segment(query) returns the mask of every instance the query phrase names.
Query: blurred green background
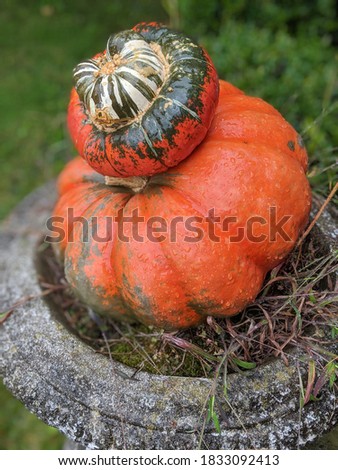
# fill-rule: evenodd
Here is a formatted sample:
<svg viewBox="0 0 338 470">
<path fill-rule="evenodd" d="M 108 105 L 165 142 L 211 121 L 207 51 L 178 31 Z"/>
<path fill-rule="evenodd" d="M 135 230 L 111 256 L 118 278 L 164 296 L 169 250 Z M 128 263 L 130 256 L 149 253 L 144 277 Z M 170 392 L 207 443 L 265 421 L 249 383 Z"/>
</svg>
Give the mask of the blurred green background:
<svg viewBox="0 0 338 470">
<path fill-rule="evenodd" d="M 131 27 L 139 21 L 155 20 L 167 23 L 193 37 L 206 47 L 216 65 L 220 76 L 253 95 L 259 96 L 273 104 L 303 136 L 310 156 L 309 178 L 314 191 L 326 195 L 337 179 L 338 115 L 337 67 L 338 19 L 334 0 L 293 1 L 259 0 L 166 0 L 155 2 L 151 0 L 98 0 L 92 1 L 70 0 L 1 0 L 0 11 L 1 78 L 0 99 L 0 156 L 1 164 L 0 195 L 0 220 L 29 192 L 58 173 L 66 162 L 74 153 L 65 125 L 67 103 L 72 82 L 71 71 L 77 63 L 104 49 L 108 37 L 111 33 Z M 0 449 L 50 449 L 62 447 L 63 439 L 54 429 L 47 427 L 30 414 L 1 385 L 0 390 Z M 325 447 L 338 448 L 337 434 Z"/>
</svg>

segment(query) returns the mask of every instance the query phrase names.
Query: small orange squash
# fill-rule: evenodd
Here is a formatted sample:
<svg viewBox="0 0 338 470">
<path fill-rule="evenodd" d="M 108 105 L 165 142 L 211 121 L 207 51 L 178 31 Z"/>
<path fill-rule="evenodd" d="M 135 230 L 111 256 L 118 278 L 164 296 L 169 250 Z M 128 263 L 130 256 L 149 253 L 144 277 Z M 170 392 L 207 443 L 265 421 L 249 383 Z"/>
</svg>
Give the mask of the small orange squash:
<svg viewBox="0 0 338 470">
<path fill-rule="evenodd" d="M 181 34 L 156 23 L 140 23 L 131 30 L 127 30 L 111 36 L 108 40 L 105 52 L 79 64 L 74 70 L 75 87 L 72 91 L 68 111 L 68 125 L 71 136 L 80 155 L 98 172 L 106 176 L 126 177 L 131 176 L 148 176 L 165 171 L 187 157 L 206 135 L 216 108 L 218 97 L 218 77 L 214 66 L 207 53 L 190 39 Z"/>
</svg>

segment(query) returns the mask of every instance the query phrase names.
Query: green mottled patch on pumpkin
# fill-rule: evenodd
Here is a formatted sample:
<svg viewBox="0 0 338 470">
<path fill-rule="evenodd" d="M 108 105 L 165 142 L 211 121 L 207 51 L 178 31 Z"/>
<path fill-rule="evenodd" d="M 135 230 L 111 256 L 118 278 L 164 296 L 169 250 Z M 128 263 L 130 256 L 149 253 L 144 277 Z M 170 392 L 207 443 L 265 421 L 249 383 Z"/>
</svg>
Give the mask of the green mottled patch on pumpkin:
<svg viewBox="0 0 338 470">
<path fill-rule="evenodd" d="M 217 316 L 218 313 L 218 316 L 223 309 L 222 305 L 219 304 L 213 301 L 208 299 L 204 299 L 203 296 L 206 292 L 206 290 L 204 290 L 200 291 L 205 293 L 201 295 L 200 300 L 193 300 L 188 302 L 187 305 L 196 313 L 202 316 L 213 315 Z"/>
<path fill-rule="evenodd" d="M 288 148 L 292 151 L 295 151 L 295 142 L 291 140 L 290 141 L 289 140 L 287 144 Z"/>
</svg>

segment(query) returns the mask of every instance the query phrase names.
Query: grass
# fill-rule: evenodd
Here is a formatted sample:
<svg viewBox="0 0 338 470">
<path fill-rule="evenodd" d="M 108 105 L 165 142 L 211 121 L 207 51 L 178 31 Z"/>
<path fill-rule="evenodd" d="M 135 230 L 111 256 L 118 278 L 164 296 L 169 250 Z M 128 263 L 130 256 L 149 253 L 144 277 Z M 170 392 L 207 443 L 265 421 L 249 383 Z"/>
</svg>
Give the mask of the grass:
<svg viewBox="0 0 338 470">
<path fill-rule="evenodd" d="M 273 1 L 262 2 L 263 8 L 259 15 L 254 2 L 220 2 L 215 0 L 195 6 L 200 2 L 167 0 L 162 3 L 150 0 L 134 1 L 97 0 L 93 3 L 79 0 L 2 0 L 0 15 L 1 63 L 0 113 L 2 117 L 0 131 L 0 156 L 2 176 L 0 180 L 0 219 L 6 216 L 23 197 L 38 186 L 56 175 L 74 152 L 65 127 L 66 110 L 71 82 L 71 70 L 80 61 L 103 49 L 109 33 L 128 28 L 139 21 L 152 20 L 167 21 L 169 11 L 171 23 L 197 38 L 208 48 L 221 76 L 248 92 L 266 99 L 276 106 L 304 137 L 310 154 L 309 178 L 315 192 L 327 195 L 337 177 L 336 159 L 338 142 L 336 119 L 337 107 L 337 56 L 330 39 L 334 28 L 333 2 L 329 0 L 312 2 L 310 8 L 302 3 L 287 2 L 287 8 L 280 7 Z M 60 448 L 63 438 L 30 414 L 0 385 L 1 416 L 0 425 L 0 449 Z M 298 23 L 302 26 L 297 28 L 297 17 L 307 20 Z M 224 9 L 217 10 L 222 3 Z"/>
</svg>

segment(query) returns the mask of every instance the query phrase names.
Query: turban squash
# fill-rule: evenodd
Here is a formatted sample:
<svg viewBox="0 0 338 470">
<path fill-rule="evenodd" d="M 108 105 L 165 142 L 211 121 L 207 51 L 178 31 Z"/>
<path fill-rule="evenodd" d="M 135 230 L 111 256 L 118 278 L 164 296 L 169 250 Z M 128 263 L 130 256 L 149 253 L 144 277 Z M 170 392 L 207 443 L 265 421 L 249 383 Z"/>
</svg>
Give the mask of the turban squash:
<svg viewBox="0 0 338 470">
<path fill-rule="evenodd" d="M 59 257 L 64 260 L 66 276 L 70 284 L 81 299 L 98 313 L 124 321 L 137 321 L 169 330 L 191 327 L 204 321 L 208 315 L 223 317 L 236 314 L 257 296 L 267 272 L 280 263 L 291 250 L 308 219 L 311 198 L 309 185 L 305 175 L 307 164 L 307 154 L 299 135 L 272 106 L 258 98 L 248 96 L 227 82 L 220 81 L 219 101 L 209 130 L 202 142 L 189 156 L 176 166 L 139 182 L 138 178 L 105 178 L 83 160 L 79 156 L 67 165 L 58 180 L 59 198 L 54 213 L 66 235 L 54 246 Z M 161 230 L 149 232 L 149 220 Z M 251 223 L 252 235 L 242 232 Z M 274 231 L 283 220 L 283 231 Z M 86 219 L 89 225 L 79 223 L 79 217 Z M 114 221 L 107 230 L 107 217 Z M 70 208 L 73 212 L 72 220 L 67 217 Z M 91 236 L 94 230 L 101 238 Z"/>
<path fill-rule="evenodd" d="M 108 39 L 106 50 L 93 58 L 79 64 L 74 70 L 75 87 L 72 91 L 68 112 L 68 127 L 79 154 L 98 172 L 106 176 L 148 176 L 165 171 L 185 159 L 203 139 L 210 125 L 218 99 L 218 79 L 216 71 L 207 53 L 199 46 L 183 35 L 155 23 L 142 23 L 129 30 L 113 35 Z"/>
</svg>

